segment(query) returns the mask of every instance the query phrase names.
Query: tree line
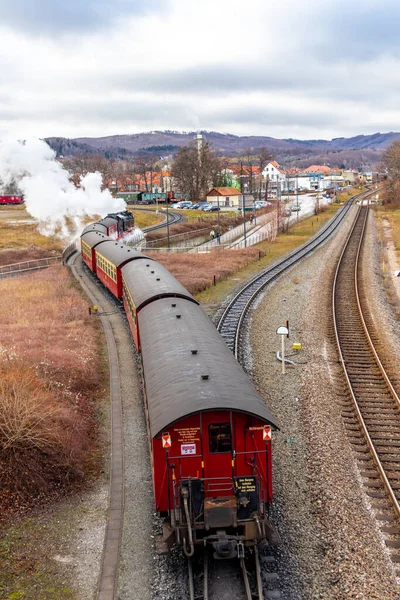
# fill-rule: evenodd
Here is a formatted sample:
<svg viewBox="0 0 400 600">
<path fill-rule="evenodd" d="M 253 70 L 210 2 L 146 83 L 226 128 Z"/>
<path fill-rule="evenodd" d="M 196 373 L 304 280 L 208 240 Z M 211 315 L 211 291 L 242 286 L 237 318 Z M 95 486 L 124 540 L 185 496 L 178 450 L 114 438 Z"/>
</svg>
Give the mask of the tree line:
<svg viewBox="0 0 400 600">
<path fill-rule="evenodd" d="M 232 186 L 232 180 L 229 170 L 232 163 L 231 159 L 223 157 L 205 140 L 200 146 L 194 141 L 179 149 L 170 167 L 174 183 L 181 193 L 189 195 L 194 200 L 200 200 L 204 199 L 210 187 Z M 106 158 L 100 154 L 83 152 L 63 160 L 64 166 L 73 174 L 83 175 L 89 172 L 97 171 L 102 174 L 104 182 L 119 180 L 127 175 L 137 174 L 141 176 L 144 191 L 150 192 L 153 187 L 153 174 L 160 171 L 165 165 L 165 161 L 156 154 L 146 155 L 124 160 L 113 158 Z M 235 162 L 239 168 L 241 187 L 246 187 L 246 191 L 261 199 L 264 193 L 267 198 L 268 186 L 268 178 L 266 188 L 262 191 L 262 177 L 253 175 L 254 167 L 258 167 L 260 174 L 273 157 L 272 153 L 265 147 L 255 149 L 248 149 Z"/>
</svg>

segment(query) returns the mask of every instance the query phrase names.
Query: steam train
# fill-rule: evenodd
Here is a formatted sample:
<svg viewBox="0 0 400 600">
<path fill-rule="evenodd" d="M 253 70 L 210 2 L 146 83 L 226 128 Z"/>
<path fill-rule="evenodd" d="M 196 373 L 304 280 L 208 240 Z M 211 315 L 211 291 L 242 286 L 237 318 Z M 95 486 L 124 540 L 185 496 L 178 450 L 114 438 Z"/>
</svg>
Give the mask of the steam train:
<svg viewBox="0 0 400 600">
<path fill-rule="evenodd" d="M 102 220 L 87 226 L 83 231 L 82 235 L 88 231 L 92 231 L 94 226 L 96 231 L 100 231 L 112 239 L 117 239 L 125 232 L 131 230 L 134 226 L 134 217 L 131 211 L 126 210 L 115 213 L 110 213 Z"/>
<path fill-rule="evenodd" d="M 196 545 L 212 545 L 216 558 L 230 558 L 244 555 L 245 549 L 271 537 L 272 527 L 268 519 L 268 509 L 272 499 L 272 429 L 277 428 L 277 422 L 222 339 L 209 318 L 189 292 L 160 264 L 147 256 L 112 239 L 113 225 L 108 217 L 84 229 L 81 238 L 81 253 L 83 261 L 111 293 L 123 303 L 136 347 L 140 351 L 143 371 L 145 411 L 150 449 L 155 508 L 164 519 L 163 534 L 155 541 L 158 553 L 168 553 L 174 544 L 180 544 L 187 556 L 193 555 Z"/>
<path fill-rule="evenodd" d="M 24 201 L 24 197 L 21 195 L 0 195 L 0 205 L 7 205 L 22 204 Z"/>
</svg>

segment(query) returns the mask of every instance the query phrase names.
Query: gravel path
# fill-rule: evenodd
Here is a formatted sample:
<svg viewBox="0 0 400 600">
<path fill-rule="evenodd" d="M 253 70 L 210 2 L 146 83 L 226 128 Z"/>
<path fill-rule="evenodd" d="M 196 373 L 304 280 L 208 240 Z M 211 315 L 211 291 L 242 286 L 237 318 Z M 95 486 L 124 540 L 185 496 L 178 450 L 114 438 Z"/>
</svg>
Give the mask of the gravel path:
<svg viewBox="0 0 400 600">
<path fill-rule="evenodd" d="M 400 597 L 400 591 L 380 533 L 361 485 L 361 477 L 341 419 L 344 384 L 342 372 L 338 364 L 331 327 L 330 286 L 326 283 L 333 272 L 342 242 L 350 226 L 349 219 L 331 241 L 269 289 L 253 313 L 250 339 L 253 353 L 249 361 L 255 383 L 281 424 L 281 431 L 274 434 L 274 479 L 275 503 L 272 516 L 283 541 L 275 550 L 283 600 L 345 599 L 354 598 L 393 600 Z M 290 321 L 291 337 L 287 342 L 288 351 L 294 341 L 302 343 L 304 349 L 292 359 L 299 363 L 284 376 L 274 354 L 280 345 L 276 335 L 277 326 L 285 324 L 286 320 Z"/>
<path fill-rule="evenodd" d="M 108 315 L 115 339 L 119 361 L 123 419 L 124 455 L 124 483 L 125 489 L 123 531 L 120 554 L 117 593 L 118 600 L 151 600 L 151 583 L 153 576 L 153 554 L 152 535 L 154 524 L 153 502 L 150 463 L 144 414 L 143 410 L 140 383 L 137 371 L 137 359 L 125 316 L 120 306 L 110 294 L 104 295 L 104 288 L 92 277 L 83 275 L 86 284 Z M 84 600 L 94 598 L 93 582 L 96 586 L 97 567 L 94 578 L 92 561 L 87 560 L 79 566 L 82 581 L 85 575 L 90 585 L 81 585 L 79 599 Z M 91 537 L 91 532 L 78 531 L 75 542 L 78 548 L 83 545 L 88 548 L 91 555 L 100 556 L 104 539 Z M 85 272 L 81 263 L 77 268 L 81 276 Z M 85 503 L 94 502 L 92 497 L 83 499 Z M 89 533 L 90 544 L 87 538 Z"/>
</svg>

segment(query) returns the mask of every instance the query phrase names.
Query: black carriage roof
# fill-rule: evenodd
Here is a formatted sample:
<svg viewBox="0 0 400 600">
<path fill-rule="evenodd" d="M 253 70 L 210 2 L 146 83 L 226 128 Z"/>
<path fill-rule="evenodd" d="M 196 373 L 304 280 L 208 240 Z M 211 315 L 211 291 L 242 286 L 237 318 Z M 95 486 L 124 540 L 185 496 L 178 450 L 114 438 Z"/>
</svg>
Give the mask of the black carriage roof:
<svg viewBox="0 0 400 600">
<path fill-rule="evenodd" d="M 85 243 L 86 243 L 92 248 L 96 247 L 99 244 L 103 242 L 110 241 L 110 238 L 103 233 L 101 233 L 98 231 L 90 230 L 89 232 L 83 233 L 81 237 L 84 239 Z"/>
<path fill-rule="evenodd" d="M 138 310 L 154 299 L 168 296 L 183 297 L 193 302 L 197 303 L 190 294 L 163 265 L 148 258 L 148 260 L 125 265 L 122 269 L 122 273 L 126 284 L 131 294 L 131 296 L 137 310 Z"/>
<path fill-rule="evenodd" d="M 98 251 L 101 255 L 112 263 L 117 267 L 119 267 L 124 264 L 128 261 L 139 259 L 145 259 L 150 260 L 147 256 L 137 251 L 130 247 L 115 241 L 108 238 L 108 244 L 104 243 Z"/>
<path fill-rule="evenodd" d="M 167 298 L 150 304 L 142 310 L 139 316 L 141 348 L 146 388 L 150 430 L 152 438 L 168 429 L 171 425 L 188 416 L 201 411 L 220 410 L 233 410 L 257 417 L 273 426 L 278 427 L 276 420 L 261 398 L 208 317 L 198 305 L 183 299 Z"/>
<path fill-rule="evenodd" d="M 105 234 L 107 233 L 106 226 L 99 222 L 95 222 L 85 227 L 83 231 L 82 232 L 81 237 L 87 233 L 90 232 L 94 231 L 98 231 Z"/>
</svg>

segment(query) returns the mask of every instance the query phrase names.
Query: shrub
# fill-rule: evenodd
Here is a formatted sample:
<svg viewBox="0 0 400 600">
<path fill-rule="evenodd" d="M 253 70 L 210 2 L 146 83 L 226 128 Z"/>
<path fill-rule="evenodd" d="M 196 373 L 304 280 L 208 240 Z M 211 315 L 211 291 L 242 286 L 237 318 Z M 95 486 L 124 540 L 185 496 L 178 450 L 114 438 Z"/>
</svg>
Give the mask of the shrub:
<svg viewBox="0 0 400 600">
<path fill-rule="evenodd" d="M 101 367 L 98 352 L 99 326 L 89 319 L 87 306 L 68 270 L 58 265 L 33 275 L 0 281 L 2 300 L 0 312 L 0 506 L 13 510 L 21 506 L 30 505 L 57 490 L 64 490 L 73 483 L 79 482 L 98 468 L 99 461 L 95 398 L 101 390 Z"/>
</svg>

